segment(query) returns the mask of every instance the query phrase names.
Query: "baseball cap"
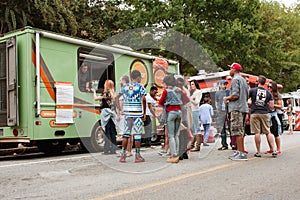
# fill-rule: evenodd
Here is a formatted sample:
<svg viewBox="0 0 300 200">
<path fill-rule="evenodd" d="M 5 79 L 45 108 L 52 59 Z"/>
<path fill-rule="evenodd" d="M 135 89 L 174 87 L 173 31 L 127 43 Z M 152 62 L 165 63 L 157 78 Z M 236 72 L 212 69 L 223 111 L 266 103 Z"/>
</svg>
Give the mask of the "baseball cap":
<svg viewBox="0 0 300 200">
<path fill-rule="evenodd" d="M 224 80 L 222 80 L 221 79 L 220 84 L 228 84 L 228 81 Z"/>
<path fill-rule="evenodd" d="M 242 70 L 242 66 L 238 63 L 233 63 L 229 66 L 231 69 L 235 69 L 239 71 Z"/>
</svg>

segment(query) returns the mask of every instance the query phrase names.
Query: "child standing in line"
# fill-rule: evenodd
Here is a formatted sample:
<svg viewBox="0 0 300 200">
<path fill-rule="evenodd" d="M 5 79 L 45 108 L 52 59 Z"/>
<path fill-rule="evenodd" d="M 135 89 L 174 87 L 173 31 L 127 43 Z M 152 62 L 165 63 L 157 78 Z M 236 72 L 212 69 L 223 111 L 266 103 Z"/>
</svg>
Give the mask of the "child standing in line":
<svg viewBox="0 0 300 200">
<path fill-rule="evenodd" d="M 204 103 L 201 105 L 199 109 L 201 125 L 202 123 L 204 130 L 203 142 L 203 146 L 210 146 L 207 144 L 210 128 L 212 121 L 212 116 L 214 115 L 213 108 L 210 104 L 211 103 L 211 99 L 209 97 L 205 97 L 204 99 Z"/>
</svg>

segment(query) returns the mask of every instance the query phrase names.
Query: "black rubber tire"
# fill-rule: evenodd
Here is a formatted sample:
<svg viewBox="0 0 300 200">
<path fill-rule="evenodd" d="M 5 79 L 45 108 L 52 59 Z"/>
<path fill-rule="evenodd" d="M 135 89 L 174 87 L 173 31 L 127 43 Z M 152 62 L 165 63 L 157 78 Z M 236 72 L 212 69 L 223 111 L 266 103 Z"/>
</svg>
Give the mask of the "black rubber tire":
<svg viewBox="0 0 300 200">
<path fill-rule="evenodd" d="M 91 137 L 85 138 L 81 138 L 81 143 L 83 148 L 87 150 L 87 151 L 92 153 L 97 152 L 103 151 L 104 145 L 104 139 L 105 133 L 101 125 L 100 121 L 94 125 L 91 135 Z"/>
</svg>

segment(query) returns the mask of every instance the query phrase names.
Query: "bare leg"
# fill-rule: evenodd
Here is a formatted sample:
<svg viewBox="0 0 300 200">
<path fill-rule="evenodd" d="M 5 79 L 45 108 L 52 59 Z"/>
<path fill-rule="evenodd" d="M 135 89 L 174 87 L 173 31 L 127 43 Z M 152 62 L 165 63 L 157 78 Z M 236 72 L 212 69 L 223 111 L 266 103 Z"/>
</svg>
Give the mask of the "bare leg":
<svg viewBox="0 0 300 200">
<path fill-rule="evenodd" d="M 275 141 L 278 153 L 279 152 L 281 151 L 281 143 L 280 136 L 276 136 L 278 137 L 275 137 Z"/>
<path fill-rule="evenodd" d="M 122 154 L 124 155 L 125 154 L 126 156 L 126 150 L 128 143 L 129 138 L 123 138 L 122 141 Z"/>
<path fill-rule="evenodd" d="M 241 135 L 237 136 L 236 135 L 236 139 L 238 151 L 243 152 L 244 152 L 244 137 Z"/>
<path fill-rule="evenodd" d="M 260 154 L 260 148 L 261 138 L 260 134 L 255 134 L 255 141 L 257 152 L 258 153 Z"/>
<path fill-rule="evenodd" d="M 132 153 L 133 140 L 133 136 L 130 136 L 130 138 L 128 138 L 127 149 L 127 153 L 129 157 Z"/>
<path fill-rule="evenodd" d="M 273 153 L 274 149 L 274 138 L 273 134 L 269 134 L 271 133 L 267 134 L 267 138 L 268 142 L 270 145 L 270 149 Z"/>
</svg>

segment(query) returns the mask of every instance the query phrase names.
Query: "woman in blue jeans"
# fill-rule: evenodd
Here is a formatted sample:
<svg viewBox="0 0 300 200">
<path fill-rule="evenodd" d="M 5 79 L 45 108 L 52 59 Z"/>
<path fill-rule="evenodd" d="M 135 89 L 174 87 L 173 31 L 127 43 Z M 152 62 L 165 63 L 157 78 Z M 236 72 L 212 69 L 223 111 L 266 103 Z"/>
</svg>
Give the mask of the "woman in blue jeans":
<svg viewBox="0 0 300 200">
<path fill-rule="evenodd" d="M 279 118 L 277 114 L 277 109 L 282 109 L 282 98 L 280 94 L 278 92 L 277 83 L 274 81 L 273 81 L 268 84 L 268 90 L 272 93 L 274 100 L 274 109 L 270 110 L 268 114 L 269 114 L 271 132 L 274 136 L 277 149 L 276 153 L 277 155 L 281 154 L 281 145 L 280 136 L 282 133 L 281 126 L 282 126 Z M 270 150 L 265 153 L 272 153 Z M 275 120 L 271 119 L 274 118 Z M 276 126 L 277 124 L 277 127 L 273 127 Z M 274 121 L 275 123 L 272 122 Z"/>
<path fill-rule="evenodd" d="M 174 163 L 178 163 L 179 161 L 179 125 L 180 127 L 182 113 L 181 112 L 182 99 L 188 99 L 188 98 L 185 92 L 179 88 L 175 86 L 177 82 L 174 76 L 172 75 L 168 75 L 164 77 L 163 82 L 165 83 L 166 87 L 166 88 L 163 92 L 158 104 L 161 106 L 165 106 L 166 111 L 167 115 L 167 120 L 166 120 L 168 132 L 169 141 L 171 152 L 171 157 L 167 159 L 167 162 Z"/>
</svg>

